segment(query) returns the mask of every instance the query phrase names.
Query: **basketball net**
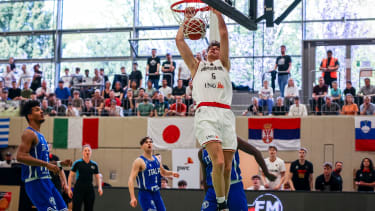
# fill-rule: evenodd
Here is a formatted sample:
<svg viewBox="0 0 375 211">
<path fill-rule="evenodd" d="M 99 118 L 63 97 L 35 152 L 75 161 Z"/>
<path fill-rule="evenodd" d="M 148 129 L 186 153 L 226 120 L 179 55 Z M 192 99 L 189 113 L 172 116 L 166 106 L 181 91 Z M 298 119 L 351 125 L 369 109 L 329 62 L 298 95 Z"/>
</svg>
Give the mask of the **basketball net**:
<svg viewBox="0 0 375 211">
<path fill-rule="evenodd" d="M 214 14 L 212 10 L 210 10 L 209 21 L 209 42 L 216 41 L 220 42 L 220 36 L 218 26 L 218 20 L 216 14 Z"/>
</svg>

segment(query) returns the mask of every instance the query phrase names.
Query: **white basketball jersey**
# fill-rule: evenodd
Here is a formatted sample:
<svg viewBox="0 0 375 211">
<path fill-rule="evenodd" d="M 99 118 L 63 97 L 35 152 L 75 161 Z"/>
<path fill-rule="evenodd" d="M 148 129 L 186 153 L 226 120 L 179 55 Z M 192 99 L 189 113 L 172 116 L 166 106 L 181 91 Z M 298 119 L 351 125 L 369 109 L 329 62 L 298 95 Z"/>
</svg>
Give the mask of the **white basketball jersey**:
<svg viewBox="0 0 375 211">
<path fill-rule="evenodd" d="M 197 105 L 202 102 L 215 102 L 224 104 L 231 105 L 232 99 L 232 86 L 230 78 L 229 73 L 226 69 L 222 64 L 219 59 L 213 62 L 201 61 L 198 66 L 196 73 L 193 80 L 193 89 L 192 96 L 195 101 Z"/>
</svg>

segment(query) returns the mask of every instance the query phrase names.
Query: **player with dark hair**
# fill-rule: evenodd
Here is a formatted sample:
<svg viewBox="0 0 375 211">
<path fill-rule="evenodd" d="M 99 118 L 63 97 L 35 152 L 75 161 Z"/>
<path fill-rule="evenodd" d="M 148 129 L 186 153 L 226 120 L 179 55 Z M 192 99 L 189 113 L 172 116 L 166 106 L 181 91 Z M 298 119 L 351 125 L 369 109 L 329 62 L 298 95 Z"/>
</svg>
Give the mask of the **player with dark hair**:
<svg viewBox="0 0 375 211">
<path fill-rule="evenodd" d="M 206 149 L 212 161 L 212 182 L 217 198 L 218 210 L 228 210 L 226 200 L 228 196 L 230 186 L 231 166 L 234 154 L 237 148 L 235 125 L 235 117 L 230 108 L 232 97 L 232 86 L 229 74 L 230 67 L 229 52 L 229 44 L 228 31 L 222 14 L 216 10 L 212 10 L 218 19 L 218 26 L 220 38 L 220 43 L 216 42 L 212 42 L 208 48 L 208 52 L 207 61 L 199 61 L 195 59 L 191 50 L 185 41 L 183 31 L 185 25 L 181 25 L 176 36 L 176 45 L 186 65 L 190 69 L 194 87 L 192 95 L 197 104 L 195 115 L 194 126 L 196 131 L 195 135 L 202 147 Z"/>
<path fill-rule="evenodd" d="M 134 180 L 137 179 L 138 186 L 139 188 L 138 197 L 142 210 L 147 211 L 152 210 L 161 211 L 165 211 L 166 209 L 160 194 L 161 182 L 161 177 L 170 177 L 172 176 L 178 178 L 179 174 L 174 172 L 165 170 L 155 155 L 152 155 L 153 149 L 153 140 L 149 137 L 143 137 L 140 142 L 141 149 L 144 151 L 142 155 L 136 159 L 133 163 L 131 172 L 129 177 L 128 184 L 131 201 L 130 200 L 130 204 L 134 209 L 137 205 L 137 200 L 135 196 L 134 189 Z"/>
<path fill-rule="evenodd" d="M 242 181 L 241 172 L 239 165 L 239 155 L 238 150 L 235 153 L 232 163 L 231 178 L 231 184 L 228 197 L 228 204 L 229 210 L 242 211 L 247 211 L 247 202 Z M 217 211 L 216 195 L 212 185 L 212 162 L 206 150 L 202 149 L 198 152 L 198 156 L 201 164 L 203 176 L 203 185 L 206 193 L 205 198 L 202 204 L 201 211 Z M 239 137 L 237 135 L 238 148 L 239 149 L 249 154 L 253 155 L 267 178 L 272 181 L 276 179 L 276 177 L 268 171 L 268 170 L 262 155 L 257 149 Z"/>
<path fill-rule="evenodd" d="M 55 165 L 49 162 L 49 151 L 48 144 L 40 130 L 41 125 L 45 120 L 39 101 L 32 100 L 25 102 L 21 109 L 21 116 L 25 117 L 29 125 L 23 132 L 21 139 L 21 143 L 18 148 L 17 156 L 17 160 L 22 163 L 22 179 L 25 183 L 26 192 L 32 202 L 40 211 L 51 210 L 67 211 L 67 207 L 62 197 L 59 192 L 54 186 L 51 180 L 50 171 L 54 173 L 64 173 L 59 169 L 63 166 L 67 166 L 71 165 L 71 160 L 67 160 L 59 162 Z"/>
<path fill-rule="evenodd" d="M 95 176 L 98 188 L 99 197 L 103 195 L 101 178 L 99 173 L 99 169 L 97 163 L 91 160 L 92 150 L 90 145 L 84 145 L 82 148 L 82 152 L 83 158 L 75 161 L 72 166 L 68 179 L 69 193 L 68 192 L 69 197 L 73 199 L 73 211 L 81 211 L 82 203 L 84 204 L 84 211 L 92 211 L 94 206 L 95 194 L 93 184 L 93 176 Z M 74 177 L 76 177 L 76 182 L 74 188 L 74 192 L 71 191 L 72 183 Z"/>
</svg>

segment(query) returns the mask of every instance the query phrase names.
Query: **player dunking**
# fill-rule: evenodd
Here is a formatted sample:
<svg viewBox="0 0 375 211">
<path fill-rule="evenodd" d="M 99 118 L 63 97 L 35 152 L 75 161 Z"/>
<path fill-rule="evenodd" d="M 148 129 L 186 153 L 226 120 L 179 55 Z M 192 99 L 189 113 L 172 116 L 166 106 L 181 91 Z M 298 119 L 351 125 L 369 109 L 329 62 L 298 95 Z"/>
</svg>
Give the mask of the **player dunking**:
<svg viewBox="0 0 375 211">
<path fill-rule="evenodd" d="M 49 170 L 55 173 L 63 173 L 60 169 L 62 165 L 66 166 L 71 165 L 72 161 L 70 160 L 66 160 L 61 162 L 57 161 L 57 166 L 53 164 L 49 163 L 49 153 L 48 144 L 44 137 L 40 132 L 41 125 L 44 121 L 43 112 L 38 101 L 31 100 L 25 103 L 21 110 L 21 115 L 25 117 L 29 125 L 24 131 L 21 138 L 22 140 L 17 153 L 17 160 L 23 163 L 22 168 L 22 179 L 25 183 L 26 192 L 32 202 L 37 208 L 40 211 L 52 210 L 67 211 L 67 207 L 63 199 L 51 180 L 50 174 Z"/>
<path fill-rule="evenodd" d="M 164 211 L 166 210 L 162 199 L 160 193 L 161 177 L 179 177 L 179 174 L 174 172 L 165 170 L 155 155 L 152 155 L 153 149 L 153 140 L 149 137 L 145 137 L 140 140 L 141 149 L 145 152 L 133 162 L 132 169 L 129 177 L 128 184 L 131 201 L 130 200 L 130 204 L 134 209 L 137 205 L 137 200 L 135 196 L 134 189 L 134 180 L 137 179 L 138 186 L 139 188 L 138 197 L 142 210 L 147 211 L 151 210 L 160 211 Z"/>
<path fill-rule="evenodd" d="M 230 109 L 230 105 L 232 100 L 232 87 L 229 75 L 230 66 L 229 55 L 229 44 L 227 27 L 220 12 L 213 10 L 218 20 L 218 25 L 221 43 L 214 41 L 208 46 L 208 60 L 199 62 L 195 60 L 192 52 L 184 40 L 183 29 L 183 24 L 179 29 L 176 36 L 176 45 L 184 61 L 190 70 L 193 80 L 193 98 L 197 103 L 194 126 L 196 133 L 196 137 L 201 145 L 206 149 L 212 161 L 213 166 L 212 173 L 213 186 L 215 191 L 218 206 L 218 210 L 227 210 L 226 198 L 229 192 L 230 184 L 231 166 L 234 153 L 237 147 L 235 128 L 235 118 L 233 113 Z"/>
</svg>

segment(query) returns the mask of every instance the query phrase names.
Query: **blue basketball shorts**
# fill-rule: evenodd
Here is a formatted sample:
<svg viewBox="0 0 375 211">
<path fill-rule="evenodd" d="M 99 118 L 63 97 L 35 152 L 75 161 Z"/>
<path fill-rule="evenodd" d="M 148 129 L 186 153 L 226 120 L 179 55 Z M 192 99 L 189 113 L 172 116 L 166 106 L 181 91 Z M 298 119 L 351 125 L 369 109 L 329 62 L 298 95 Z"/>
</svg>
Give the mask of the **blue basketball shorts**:
<svg viewBox="0 0 375 211">
<path fill-rule="evenodd" d="M 139 190 L 138 195 L 139 203 L 143 211 L 165 211 L 166 209 L 164 205 L 164 203 L 161 197 L 160 191 L 152 192 L 153 191 Z"/>
</svg>

